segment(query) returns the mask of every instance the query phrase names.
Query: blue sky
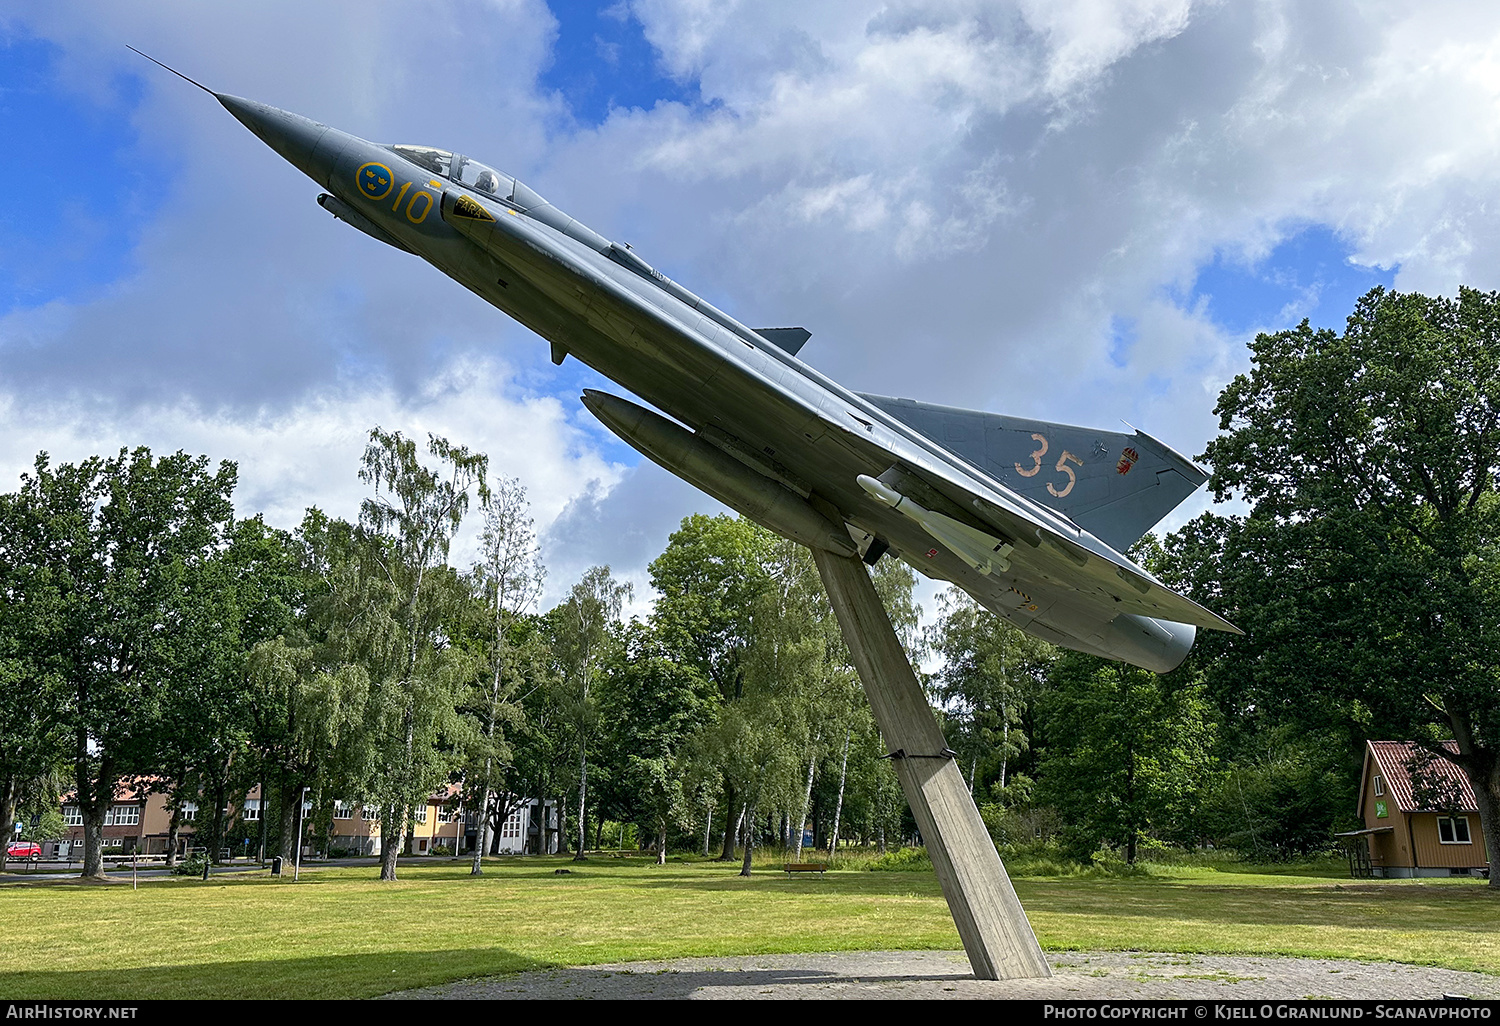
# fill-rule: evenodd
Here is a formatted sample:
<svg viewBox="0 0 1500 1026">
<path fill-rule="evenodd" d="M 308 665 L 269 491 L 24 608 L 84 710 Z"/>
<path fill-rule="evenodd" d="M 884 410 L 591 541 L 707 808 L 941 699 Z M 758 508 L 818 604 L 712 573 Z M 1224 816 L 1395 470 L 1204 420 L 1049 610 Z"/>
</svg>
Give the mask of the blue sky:
<svg viewBox="0 0 1500 1026">
<path fill-rule="evenodd" d="M 102 106 L 59 87 L 54 72 L 60 48 L 43 40 L 0 37 L 0 122 L 7 145 L 0 147 L 0 177 L 11 200 L 0 207 L 0 310 L 74 298 L 105 286 L 127 273 L 139 232 L 155 213 L 163 195 L 156 186 L 167 167 L 166 161 L 144 161 L 130 119 L 145 89 L 139 77 L 120 76 L 115 101 Z"/>
<path fill-rule="evenodd" d="M 692 104 L 699 100 L 695 82 L 679 81 L 665 73 L 656 51 L 645 38 L 643 25 L 631 12 L 627 3 L 552 2 L 548 7 L 559 25 L 551 63 L 538 79 L 542 88 L 560 93 L 570 116 L 588 127 L 604 124 L 613 108 L 651 108 L 662 101 Z"/>
<path fill-rule="evenodd" d="M 1461 283 L 1494 289 L 1500 242 L 1500 11 L 1458 0 L 1415 12 L 1396 3 L 1136 0 L 1101 7 L 1083 0 L 893 5 L 878 2 L 703 4 L 687 0 L 435 2 L 420 11 L 393 2 L 309 7 L 276 0 L 242 10 L 168 0 L 144 8 L 87 0 L 70 12 L 0 0 L 0 354 L 0 474 L 11 479 L 43 447 L 65 460 L 128 443 L 187 449 L 241 462 L 241 506 L 289 523 L 309 504 L 350 516 L 361 494 L 352 466 L 369 425 L 438 432 L 490 452 L 498 470 L 527 482 L 560 588 L 589 563 L 609 562 L 636 580 L 682 514 L 714 505 L 634 456 L 578 409 L 577 390 L 602 383 L 574 361 L 553 368 L 544 344 L 436 273 L 337 224 L 311 202 L 318 192 L 200 94 L 124 50 L 134 44 L 208 83 L 306 113 L 370 138 L 446 145 L 496 164 L 749 323 L 802 324 L 814 333 L 803 357 L 854 388 L 1058 420 L 1113 425 L 1123 418 L 1193 454 L 1213 435 L 1216 392 L 1247 364 L 1248 339 L 1301 321 L 1339 329 L 1357 297 L 1375 286 L 1452 294 Z"/>
</svg>

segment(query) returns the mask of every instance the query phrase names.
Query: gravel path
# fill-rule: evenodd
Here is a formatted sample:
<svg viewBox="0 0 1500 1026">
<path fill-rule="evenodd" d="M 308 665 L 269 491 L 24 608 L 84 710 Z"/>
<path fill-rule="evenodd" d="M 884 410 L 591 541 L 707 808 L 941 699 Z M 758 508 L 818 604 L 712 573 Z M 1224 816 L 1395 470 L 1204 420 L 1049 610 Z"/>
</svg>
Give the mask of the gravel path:
<svg viewBox="0 0 1500 1026">
<path fill-rule="evenodd" d="M 919 951 L 716 957 L 614 964 L 521 973 L 395 993 L 389 998 L 484 999 L 868 999 L 872 998 L 1185 999 L 1243 1000 L 1321 998 L 1428 1000 L 1453 995 L 1500 1000 L 1500 976 L 1398 964 L 1298 958 L 1127 952 L 1050 952 L 1055 975 L 1051 979 L 995 982 L 973 980 L 964 953 Z"/>
</svg>

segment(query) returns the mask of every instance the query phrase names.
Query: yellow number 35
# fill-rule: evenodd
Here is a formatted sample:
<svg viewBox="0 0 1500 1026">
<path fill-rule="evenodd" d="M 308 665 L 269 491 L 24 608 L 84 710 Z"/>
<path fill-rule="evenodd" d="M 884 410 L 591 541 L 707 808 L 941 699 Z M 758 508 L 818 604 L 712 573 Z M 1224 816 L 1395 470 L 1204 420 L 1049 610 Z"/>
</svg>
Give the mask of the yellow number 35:
<svg viewBox="0 0 1500 1026">
<path fill-rule="evenodd" d="M 1067 483 L 1060 491 L 1053 482 L 1047 482 L 1047 491 L 1053 496 L 1059 498 L 1066 497 L 1073 489 L 1077 480 L 1075 470 L 1067 465 L 1070 461 L 1081 468 L 1083 461 L 1078 457 L 1064 449 L 1055 466 L 1055 470 L 1067 475 Z M 1032 433 L 1032 439 L 1039 443 L 1039 447 L 1030 454 L 1034 465 L 1026 470 L 1019 462 L 1015 463 L 1016 473 L 1028 478 L 1036 476 L 1042 468 L 1042 459 L 1047 453 L 1049 444 L 1045 436 L 1039 433 Z"/>
</svg>

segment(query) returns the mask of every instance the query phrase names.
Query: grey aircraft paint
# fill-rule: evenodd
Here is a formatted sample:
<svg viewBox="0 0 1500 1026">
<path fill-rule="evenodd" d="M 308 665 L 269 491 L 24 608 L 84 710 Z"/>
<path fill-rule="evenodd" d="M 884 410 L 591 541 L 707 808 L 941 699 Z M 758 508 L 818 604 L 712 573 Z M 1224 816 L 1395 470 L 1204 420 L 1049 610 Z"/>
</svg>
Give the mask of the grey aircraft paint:
<svg viewBox="0 0 1500 1026">
<path fill-rule="evenodd" d="M 572 355 L 668 415 L 663 417 L 619 397 L 591 391 L 583 400 L 601 421 L 648 457 L 762 525 L 796 541 L 874 562 L 888 552 L 926 576 L 951 582 L 1022 630 L 1059 645 L 1163 672 L 1176 668 L 1192 647 L 1197 626 L 1239 632 L 1223 618 L 1168 588 L 1121 553 L 1207 478 L 1201 469 L 1146 434 L 1106 432 L 853 393 L 796 358 L 809 333 L 803 328 L 751 329 L 663 276 L 628 248 L 608 240 L 560 211 L 515 178 L 465 156 L 426 147 L 376 144 L 281 109 L 215 92 L 220 103 L 259 138 L 327 191 L 317 200 L 330 213 L 373 238 L 417 255 L 549 341 L 554 363 Z"/>
</svg>

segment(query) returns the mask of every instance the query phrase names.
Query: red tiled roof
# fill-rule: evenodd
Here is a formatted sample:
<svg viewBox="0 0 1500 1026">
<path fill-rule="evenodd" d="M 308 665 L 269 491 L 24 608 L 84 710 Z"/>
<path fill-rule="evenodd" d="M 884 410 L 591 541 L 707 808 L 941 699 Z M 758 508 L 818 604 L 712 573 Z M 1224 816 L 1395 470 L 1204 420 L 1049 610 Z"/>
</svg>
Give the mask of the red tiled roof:
<svg viewBox="0 0 1500 1026">
<path fill-rule="evenodd" d="M 1413 765 L 1422 767 L 1424 775 L 1430 783 L 1455 795 L 1459 806 L 1456 811 L 1477 812 L 1476 798 L 1466 774 L 1456 763 L 1434 755 L 1414 742 L 1382 741 L 1369 741 L 1368 746 L 1385 784 L 1387 792 L 1395 801 L 1399 809 L 1404 812 L 1448 811 L 1448 809 L 1428 808 L 1419 803 L 1415 795 L 1412 774 Z M 1449 751 L 1457 753 L 1457 742 L 1447 741 L 1442 744 Z"/>
</svg>

